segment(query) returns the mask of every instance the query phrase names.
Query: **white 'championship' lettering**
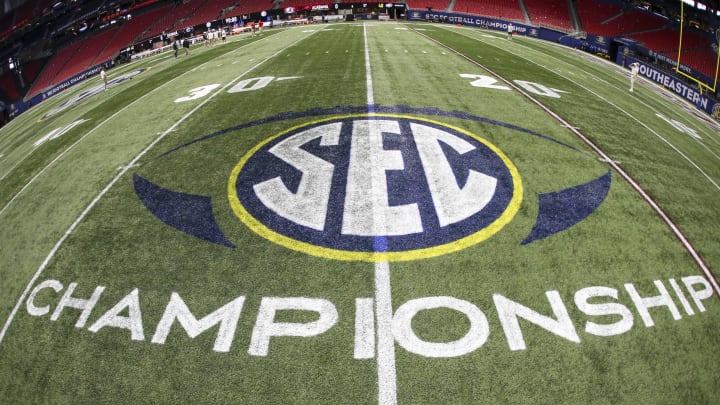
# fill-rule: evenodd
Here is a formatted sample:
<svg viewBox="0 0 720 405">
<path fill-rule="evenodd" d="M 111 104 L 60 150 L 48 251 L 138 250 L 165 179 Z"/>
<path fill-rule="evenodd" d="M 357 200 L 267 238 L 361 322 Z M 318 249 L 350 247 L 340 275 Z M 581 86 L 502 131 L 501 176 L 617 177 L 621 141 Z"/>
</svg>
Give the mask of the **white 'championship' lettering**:
<svg viewBox="0 0 720 405">
<path fill-rule="evenodd" d="M 157 344 L 163 344 L 170 332 L 173 323 L 176 319 L 191 339 L 194 338 L 203 332 L 215 325 L 220 324 L 217 336 L 213 348 L 215 352 L 228 352 L 231 347 L 237 325 L 245 298 L 244 296 L 239 297 L 199 320 L 193 315 L 179 294 L 173 292 L 164 314 L 158 325 L 155 333 L 151 341 Z"/>
<path fill-rule="evenodd" d="M 144 335 L 141 312 L 139 301 L 139 290 L 136 288 L 127 295 L 112 308 L 103 315 L 92 325 L 87 329 L 91 332 L 96 333 L 101 329 L 108 326 L 118 328 L 130 330 L 132 340 L 143 341 Z M 119 314 L 127 308 L 129 316 L 122 316 Z"/>
<path fill-rule="evenodd" d="M 398 344 L 410 352 L 427 357 L 437 358 L 456 357 L 468 354 L 481 347 L 487 340 L 490 332 L 487 319 L 481 310 L 470 302 L 452 297 L 428 297 L 410 300 L 398 308 L 393 319 L 393 333 Z M 412 328 L 412 320 L 415 315 L 422 310 L 428 310 L 436 308 L 448 308 L 464 314 L 470 322 L 470 330 L 461 338 L 452 342 L 428 342 L 418 338 Z"/>
<path fill-rule="evenodd" d="M 596 297 L 610 297 L 617 300 L 619 290 L 607 287 L 589 287 L 580 290 L 575 293 L 574 300 L 578 308 L 587 315 L 596 316 L 618 315 L 622 318 L 615 323 L 609 324 L 601 324 L 590 321 L 586 321 L 585 331 L 590 334 L 597 336 L 612 336 L 622 334 L 629 331 L 633 325 L 633 315 L 627 307 L 619 303 L 590 303 L 589 300 Z"/>
<path fill-rule="evenodd" d="M 255 326 L 253 329 L 250 346 L 248 353 L 254 356 L 267 356 L 271 337 L 276 336 L 285 336 L 308 337 L 315 336 L 325 332 L 335 325 L 338 319 L 338 314 L 334 304 L 327 300 L 316 298 L 292 298 L 264 297 L 261 302 Z M 276 311 L 290 310 L 313 311 L 319 313 L 319 320 L 307 323 L 292 323 L 274 322 Z"/>
<path fill-rule="evenodd" d="M 510 350 L 526 350 L 526 345 L 519 322 L 518 318 L 522 318 L 538 326 L 570 341 L 576 343 L 580 343 L 580 339 L 570 318 L 568 312 L 557 291 L 547 291 L 546 295 L 551 305 L 553 311 L 557 319 L 552 318 L 541 314 L 527 307 L 498 294 L 494 294 L 493 297 L 498 313 L 499 318 L 506 336 Z"/>
<path fill-rule="evenodd" d="M 78 329 L 84 327 L 93 309 L 97 303 L 105 287 L 101 286 L 97 287 L 89 300 L 71 297 L 78 283 L 71 283 L 65 292 L 51 317 L 51 321 L 56 321 L 59 317 L 65 307 L 83 310 L 75 325 Z"/>
<path fill-rule="evenodd" d="M 412 299 L 399 306 L 392 316 L 391 339 L 410 353 L 431 358 L 442 358 L 463 356 L 482 348 L 490 337 L 490 326 L 484 313 L 471 302 L 448 296 L 439 296 Z M 288 337 L 311 338 L 325 333 L 338 323 L 339 315 L 335 305 L 326 299 L 298 297 L 262 297 L 248 348 L 249 356 L 268 357 L 270 343 L 273 337 Z M 246 297 L 241 295 L 199 320 L 192 313 L 178 293 L 172 293 L 151 340 L 152 344 L 163 345 L 171 331 L 176 320 L 191 339 L 219 324 L 218 331 L 213 348 L 214 352 L 229 352 L 235 336 L 236 329 Z M 554 318 L 498 294 L 493 294 L 493 302 L 510 350 L 527 350 L 521 318 L 556 336 L 578 344 L 581 340 L 559 292 L 548 290 L 545 294 L 550 305 Z M 618 302 L 620 294 L 617 289 L 603 286 L 593 286 L 580 289 L 574 293 L 574 302 L 578 310 L 589 317 L 600 317 L 603 323 L 585 319 L 585 333 L 595 336 L 610 337 L 630 332 L 635 325 L 631 306 Z M 69 308 L 82 310 L 74 327 L 83 328 L 92 314 L 105 287 L 98 285 L 88 299 L 73 297 L 77 283 L 70 283 L 66 289 L 58 280 L 46 280 L 34 286 L 25 303 L 28 314 L 34 317 L 46 316 L 52 311 L 49 302 L 58 302 L 50 318 L 54 322 L 62 315 L 77 313 L 63 310 Z M 459 312 L 469 321 L 470 327 L 462 338 L 448 342 L 429 342 L 419 338 L 413 329 L 413 319 L 420 311 L 444 308 Z M 139 293 L 137 287 L 99 317 L 87 330 L 94 333 L 105 327 L 129 330 L 131 340 L 144 341 L 144 335 Z M 358 297 L 355 301 L 355 333 L 353 358 L 360 360 L 376 358 L 374 299 Z M 673 298 L 661 280 L 655 280 L 654 284 L 660 294 L 642 298 L 633 284 L 625 283 L 626 299 L 634 305 L 645 327 L 652 327 L 654 323 L 648 310 L 662 311 L 661 307 L 666 307 L 676 321 L 682 319 Z M 700 275 L 682 277 L 679 283 L 672 279 L 667 280 L 689 317 L 697 314 L 692 307 L 693 302 L 700 313 L 707 311 L 702 301 L 713 297 L 713 290 L 708 280 Z M 276 322 L 276 314 L 280 311 L 303 311 L 317 313 L 317 319 L 310 322 Z M 278 345 L 288 344 L 279 340 Z"/>
</svg>

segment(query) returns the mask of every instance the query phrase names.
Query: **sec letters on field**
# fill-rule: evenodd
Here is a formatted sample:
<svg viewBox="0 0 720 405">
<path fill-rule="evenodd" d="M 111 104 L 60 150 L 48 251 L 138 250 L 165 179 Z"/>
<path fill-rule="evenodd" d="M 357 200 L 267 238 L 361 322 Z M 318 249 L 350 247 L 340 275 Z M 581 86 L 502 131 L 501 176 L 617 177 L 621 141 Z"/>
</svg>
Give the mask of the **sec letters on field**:
<svg viewBox="0 0 720 405">
<path fill-rule="evenodd" d="M 313 124 L 300 126 L 279 134 L 247 153 L 231 173 L 228 194 L 235 214 L 255 231 L 294 249 L 298 241 L 309 245 L 303 250 L 336 258 L 358 258 L 356 252 L 370 254 L 376 251 L 375 237 L 386 237 L 387 252 L 427 251 L 466 238 L 475 238 L 478 232 L 496 223 L 506 223 L 516 210 L 522 195 L 519 174 L 508 158 L 493 145 L 464 131 L 442 125 L 434 121 L 400 116 L 376 116 L 369 119 L 364 116 L 351 116 L 339 119 L 321 120 Z"/>
<path fill-rule="evenodd" d="M 593 286 L 580 289 L 573 294 L 573 305 L 588 318 L 572 320 L 559 291 L 544 292 L 553 314 L 545 314 L 495 292 L 492 297 L 503 334 L 511 351 L 528 349 L 522 331 L 529 323 L 573 343 L 581 343 L 580 330 L 591 336 L 609 337 L 627 333 L 637 324 L 636 314 L 647 328 L 656 325 L 650 310 L 656 315 L 666 309 L 675 321 L 683 318 L 682 312 L 689 316 L 706 311 L 703 301 L 712 297 L 713 291 L 708 281 L 700 276 L 687 276 L 680 279 L 654 280 L 654 289 L 647 287 L 639 288 L 630 282 L 623 285 L 624 291 L 606 286 Z M 170 333 L 184 333 L 192 339 L 217 326 L 216 336 L 212 350 L 216 352 L 229 352 L 234 342 L 237 325 L 247 296 L 238 296 L 199 320 L 178 292 L 172 292 L 165 309 L 142 307 L 140 290 L 136 288 L 122 298 L 110 309 L 95 308 L 106 287 L 98 285 L 89 296 L 80 297 L 74 292 L 78 284 L 74 282 L 66 286 L 59 281 L 50 279 L 36 285 L 25 302 L 27 313 L 35 318 L 50 315 L 50 321 L 56 321 L 61 317 L 77 317 L 74 327 L 97 333 L 104 329 L 119 336 L 128 336 L 135 341 L 146 341 L 147 328 L 143 321 L 143 312 L 163 313 L 149 341 L 154 344 L 163 345 Z M 429 358 L 455 357 L 466 355 L 482 347 L 493 334 L 485 312 L 469 301 L 448 296 L 414 298 L 398 306 L 392 316 L 392 334 L 395 342 L 409 352 Z M 268 356 L 273 337 L 314 337 L 329 330 L 341 319 L 336 306 L 327 299 L 303 297 L 262 297 L 248 347 L 247 354 L 257 357 Z M 428 342 L 419 337 L 413 329 L 413 320 L 419 312 L 440 308 L 457 311 L 469 321 L 469 330 L 457 340 L 446 342 Z M 355 334 L 353 354 L 355 359 L 375 358 L 375 318 L 373 298 L 355 298 Z M 317 313 L 317 319 L 310 322 L 278 322 L 275 315 L 282 311 L 305 311 Z M 528 322 L 521 325 L 520 318 Z"/>
<path fill-rule="evenodd" d="M 297 118 L 328 116 L 288 128 L 265 139 L 242 155 L 227 179 L 227 196 L 233 213 L 249 228 L 266 239 L 293 250 L 336 260 L 382 261 L 404 261 L 437 256 L 458 251 L 491 238 L 513 219 L 523 201 L 524 186 L 518 168 L 500 148 L 464 128 L 417 115 L 435 115 L 479 122 L 501 130 L 508 130 L 550 142 L 572 153 L 580 152 L 571 146 L 542 134 L 509 124 L 464 113 L 396 106 L 378 107 L 369 115 L 363 107 L 341 107 L 280 115 L 222 130 L 199 138 L 161 155 L 165 156 L 191 145 L 258 124 Z M 223 225 L 217 222 L 207 195 L 171 190 L 135 173 L 135 193 L 150 212 L 166 224 L 191 236 L 224 246 L 235 246 L 222 232 Z M 572 192 L 569 198 L 564 191 L 540 194 L 556 201 L 551 205 L 555 213 L 570 204 L 579 215 L 553 215 L 553 225 L 549 227 L 542 203 L 538 223 L 523 244 L 558 233 L 582 221 L 602 204 L 610 187 L 611 175 L 607 174 L 567 190 Z M 201 208 L 194 201 L 206 201 Z"/>
</svg>

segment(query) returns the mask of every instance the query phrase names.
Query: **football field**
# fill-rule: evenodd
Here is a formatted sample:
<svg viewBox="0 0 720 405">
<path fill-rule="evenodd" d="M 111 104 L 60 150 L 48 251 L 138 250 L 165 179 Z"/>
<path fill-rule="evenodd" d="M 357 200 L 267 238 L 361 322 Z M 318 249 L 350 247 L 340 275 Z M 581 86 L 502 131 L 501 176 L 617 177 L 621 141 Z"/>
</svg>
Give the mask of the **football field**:
<svg viewBox="0 0 720 405">
<path fill-rule="evenodd" d="M 210 47 L 194 46 L 188 56 L 165 53 L 111 69 L 106 91 L 98 77 L 70 88 L 32 108 L 0 131 L 0 403 L 365 403 L 399 404 L 484 403 L 715 403 L 720 396 L 720 287 L 713 273 L 720 265 L 720 126 L 658 86 L 640 79 L 630 93 L 629 71 L 593 56 L 546 42 L 489 31 L 434 24 L 340 23 L 267 30 L 259 35 L 242 34 Z"/>
</svg>

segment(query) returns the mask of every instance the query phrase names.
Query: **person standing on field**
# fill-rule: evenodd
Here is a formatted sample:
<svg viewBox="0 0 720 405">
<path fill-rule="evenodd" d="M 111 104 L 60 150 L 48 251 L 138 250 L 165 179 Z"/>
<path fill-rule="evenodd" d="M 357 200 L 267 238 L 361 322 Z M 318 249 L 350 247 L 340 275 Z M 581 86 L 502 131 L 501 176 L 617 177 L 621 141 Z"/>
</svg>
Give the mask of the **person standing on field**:
<svg viewBox="0 0 720 405">
<path fill-rule="evenodd" d="M 188 38 L 185 38 L 182 44 L 185 51 L 185 55 L 188 56 L 189 54 L 190 42 Z"/>
<path fill-rule="evenodd" d="M 104 90 L 108 90 L 107 89 L 108 80 L 107 75 L 104 69 L 104 67 L 102 67 L 100 73 L 101 80 L 103 81 L 104 85 Z"/>
<path fill-rule="evenodd" d="M 637 78 L 639 74 L 639 70 L 640 66 L 638 62 L 635 62 L 630 64 L 631 71 L 630 82 L 630 87 L 629 91 L 634 93 L 634 83 Z"/>
</svg>

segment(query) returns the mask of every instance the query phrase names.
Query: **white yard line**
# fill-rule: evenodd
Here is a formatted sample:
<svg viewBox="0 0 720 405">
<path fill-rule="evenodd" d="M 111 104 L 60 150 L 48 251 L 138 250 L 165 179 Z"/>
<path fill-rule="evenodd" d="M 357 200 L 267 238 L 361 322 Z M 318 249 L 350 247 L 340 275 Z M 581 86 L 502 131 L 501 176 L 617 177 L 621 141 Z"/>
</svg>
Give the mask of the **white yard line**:
<svg viewBox="0 0 720 405">
<path fill-rule="evenodd" d="M 388 262 L 376 262 L 374 275 L 375 281 L 375 300 L 377 327 L 377 359 L 378 381 L 378 403 L 382 405 L 397 404 L 397 398 L 395 352 L 395 342 L 392 330 L 392 325 L 393 313 L 391 295 L 390 272 L 390 267 Z"/>
<path fill-rule="evenodd" d="M 307 37 L 302 37 L 294 41 L 282 49 L 264 59 L 237 77 L 215 92 L 207 97 L 200 103 L 176 122 L 172 126 L 155 138 L 155 140 L 142 151 L 128 164 L 123 166 L 121 170 L 91 202 L 66 231 L 47 256 L 33 276 L 18 300 L 10 315 L 6 321 L 0 333 L 0 342 L 1 344 L 7 331 L 22 304 L 25 300 L 30 290 L 60 248 L 71 234 L 86 217 L 92 209 L 109 190 L 149 151 L 166 136 L 198 110 L 219 94 L 223 92 L 237 81 L 263 64 Z"/>
<path fill-rule="evenodd" d="M 703 142 L 701 140 L 697 139 L 694 138 L 697 143 L 699 144 L 718 160 L 720 160 L 720 156 L 717 154 L 712 150 Z"/>
<path fill-rule="evenodd" d="M 53 106 L 56 108 L 63 103 L 63 100 L 68 100 L 77 93 L 84 91 L 89 91 L 94 87 L 102 86 L 100 84 L 96 85 L 92 84 L 94 78 L 86 79 L 86 83 L 68 87 L 64 94 L 65 97 L 56 97 L 55 104 L 49 104 L 53 98 L 44 102 L 45 104 L 39 104 L 34 108 L 39 108 L 46 105 L 47 109 L 38 109 L 37 112 L 33 111 L 36 115 L 40 115 L 45 111 L 51 111 Z M 167 82 L 161 86 L 156 88 L 137 99 L 132 103 L 122 109 L 89 131 L 83 138 L 114 117 L 119 113 L 136 103 L 146 96 L 152 94 L 157 90 L 165 86 Z M 30 156 L 38 149 L 34 147 L 21 158 L 0 177 L 0 182 L 9 175 Z M 137 63 L 139 59 L 114 70 L 114 77 L 120 76 L 132 70 L 130 67 Z M 107 97 L 112 97 L 117 92 L 112 92 L 109 94 L 105 93 Z M 73 149 L 77 142 L 68 147 L 68 149 Z M 47 165 L 51 165 L 56 161 L 54 160 Z M 151 62 L 156 62 L 160 59 L 155 59 Z M 30 114 L 30 111 L 26 111 L 24 114 Z M 19 120 L 15 118 L 11 123 Z M 0 212 L 1 216 L 5 207 Z M 170 81 L 178 79 L 179 78 L 175 78 Z M 42 120 L 42 117 L 38 119 Z M 35 179 L 33 178 L 31 182 Z"/>
<path fill-rule="evenodd" d="M 693 260 L 713 286 L 716 294 L 720 297 L 720 286 L 716 277 L 689 240 L 685 236 L 679 228 L 652 197 L 614 160 L 577 129 L 573 128 L 570 124 L 557 114 L 538 100 L 522 89 L 513 82 L 499 75 L 485 66 L 475 61 L 461 53 L 423 34 L 420 34 L 439 45 L 451 50 L 460 56 L 482 68 L 512 88 L 542 109 L 565 126 L 594 151 L 616 171 L 632 188 L 636 190 L 670 229 L 683 246 L 691 256 Z"/>
<path fill-rule="evenodd" d="M 191 73 L 197 69 L 196 67 L 166 82 L 140 97 L 103 121 L 89 131 L 66 149 L 59 155 L 49 163 L 39 172 L 32 178 L 26 184 L 17 194 L 0 209 L 0 217 L 11 205 L 22 194 L 44 173 L 59 160 L 72 150 L 79 144 L 98 129 L 118 115 L 142 100 L 146 97 L 153 94 L 163 88 L 172 84 L 174 81 L 179 80 L 185 75 Z M 229 55 L 242 49 L 245 45 L 244 46 L 230 51 L 221 56 Z M 203 66 L 213 62 L 212 60 L 198 66 Z M 33 153 L 31 151 L 30 154 L 26 155 L 23 160 Z M 6 176 L 9 172 L 0 179 L 0 180 Z M 20 164 L 22 162 L 18 162 L 16 166 Z"/>
<path fill-rule="evenodd" d="M 378 389 L 378 404 L 383 405 L 393 405 L 397 403 L 397 383 L 395 355 L 395 341 L 392 330 L 393 314 L 389 262 L 375 262 L 374 278 L 375 288 L 375 309 L 376 313 Z M 368 113 L 373 113 L 375 109 L 374 103 L 373 86 L 369 50 L 367 36 L 367 27 L 363 24 L 364 51 L 365 59 Z M 385 218 L 374 218 L 374 223 L 385 224 Z M 372 210 L 376 212 L 383 212 L 380 210 Z"/>
<path fill-rule="evenodd" d="M 26 159 L 34 152 L 34 148 L 31 150 L 24 156 L 20 159 L 7 170 L 6 173 L 1 176 L 0 177 L 0 181 L 1 181 L 10 174 Z M 0 210 L 0 214 L 1 216 L 1 212 Z"/>
<path fill-rule="evenodd" d="M 367 104 L 369 109 L 372 107 L 374 111 L 374 101 L 373 86 L 370 60 L 366 28 L 365 23 L 363 26 L 364 48 L 365 63 L 366 73 Z"/>
<path fill-rule="evenodd" d="M 566 80 L 573 83 L 587 91 L 611 106 L 639 124 L 667 145 L 689 163 L 720 192 L 720 185 L 692 160 L 679 149 L 664 137 L 634 116 L 616 104 L 599 94 L 588 88 L 576 80 L 572 79 L 567 76 L 563 76 Z M 529 59 L 521 55 L 516 54 L 514 55 L 525 60 L 548 71 L 553 71 L 551 68 Z M 468 37 L 481 41 L 484 43 L 499 49 L 503 49 L 502 48 L 493 44 L 468 35 L 462 34 Z M 550 58 L 560 62 L 567 63 L 551 56 Z M 532 49 L 520 44 L 516 45 L 528 49 Z"/>
<path fill-rule="evenodd" d="M 522 40 L 532 41 L 542 46 L 553 47 L 563 51 L 573 51 L 577 54 L 579 58 L 584 59 L 589 56 L 593 57 L 582 50 L 571 48 L 561 44 L 531 37 L 526 37 Z M 612 61 L 600 58 L 593 58 L 592 62 L 598 62 L 613 70 L 629 79 L 629 73 L 627 69 L 618 65 Z M 689 101 L 673 91 L 667 90 L 664 95 L 688 106 L 695 108 Z M 706 125 L 706 128 L 710 129 L 709 134 L 712 141 L 716 143 L 720 142 L 720 132 L 714 131 Z M 550 56 L 548 57 L 573 68 L 577 67 L 567 61 Z M 641 75 L 638 79 L 650 83 L 652 86 L 659 87 L 658 84 Z M 611 85 L 609 82 L 594 75 L 591 79 Z M 642 104 L 654 111 L 653 107 L 643 100 L 637 100 Z M 697 109 L 693 112 L 685 111 L 692 116 L 696 112 L 699 114 L 706 114 Z M 531 49 L 520 42 L 514 42 L 516 46 Z M 712 120 L 709 116 L 705 115 L 703 119 Z M 569 74 L 576 75 L 573 71 L 568 71 Z M 553 69 L 554 72 L 559 73 L 559 69 Z M 614 88 L 624 90 L 613 85 Z M 460 29 L 471 29 L 464 27 Z M 485 38 L 489 35 L 483 35 Z"/>
</svg>

